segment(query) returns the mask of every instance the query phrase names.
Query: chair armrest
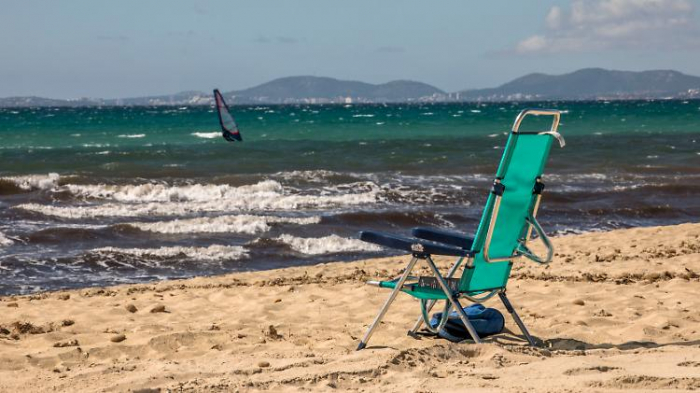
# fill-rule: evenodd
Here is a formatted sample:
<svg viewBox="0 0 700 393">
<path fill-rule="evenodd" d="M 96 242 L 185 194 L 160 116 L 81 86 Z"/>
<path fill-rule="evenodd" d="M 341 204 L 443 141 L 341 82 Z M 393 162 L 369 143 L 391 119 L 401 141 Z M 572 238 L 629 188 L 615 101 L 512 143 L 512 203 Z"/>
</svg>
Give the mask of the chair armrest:
<svg viewBox="0 0 700 393">
<path fill-rule="evenodd" d="M 471 255 L 471 251 L 448 245 L 435 243 L 431 241 L 397 235 L 383 233 L 371 231 L 362 231 L 359 236 L 360 240 L 395 249 L 402 250 L 415 255 L 427 256 L 428 255 L 440 255 L 465 257 Z"/>
<path fill-rule="evenodd" d="M 467 235 L 459 232 L 450 231 L 442 229 L 417 227 L 412 230 L 412 235 L 418 238 L 437 242 L 465 249 L 471 249 L 474 240 L 473 237 Z"/>
</svg>

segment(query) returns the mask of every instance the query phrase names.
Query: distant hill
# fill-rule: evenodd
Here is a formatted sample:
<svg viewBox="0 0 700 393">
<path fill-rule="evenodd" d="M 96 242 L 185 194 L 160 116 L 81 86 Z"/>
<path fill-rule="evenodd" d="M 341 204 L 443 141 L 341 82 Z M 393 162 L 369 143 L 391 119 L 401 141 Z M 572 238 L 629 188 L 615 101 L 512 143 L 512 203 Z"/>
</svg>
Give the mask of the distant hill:
<svg viewBox="0 0 700 393">
<path fill-rule="evenodd" d="M 297 76 L 276 79 L 260 85 L 242 90 L 223 93 L 230 104 L 275 103 L 334 103 L 357 102 L 372 103 L 426 101 L 437 100 L 446 95 L 444 91 L 425 83 L 403 80 L 392 81 L 384 84 L 372 84 L 356 81 L 346 81 L 326 77 Z M 0 98 L 0 107 L 68 106 L 148 106 L 171 105 L 213 105 L 212 92 L 190 91 L 169 95 L 115 99 L 92 99 L 68 100 L 49 99 L 37 97 L 20 97 Z"/>
<path fill-rule="evenodd" d="M 637 72 L 608 70 L 597 68 L 588 68 L 561 75 L 550 75 L 539 73 L 529 74 L 495 88 L 464 90 L 454 93 L 447 93 L 433 86 L 415 81 L 399 80 L 381 84 L 373 84 L 356 81 L 345 81 L 327 77 L 299 76 L 280 78 L 251 88 L 223 93 L 229 104 L 338 103 L 437 102 L 473 101 L 508 101 L 563 100 L 700 98 L 700 78 L 671 70 L 660 70 Z M 35 97 L 20 97 L 0 98 L 0 107 L 83 106 L 148 106 L 171 105 L 213 105 L 212 92 L 190 91 L 169 95 L 115 99 L 92 99 L 66 100 Z"/>
<path fill-rule="evenodd" d="M 418 100 L 436 95 L 445 95 L 444 91 L 430 85 L 413 81 L 399 80 L 377 85 L 356 81 L 345 81 L 327 77 L 298 76 L 277 79 L 245 90 L 228 92 L 226 96 L 235 96 L 236 101 L 249 101 L 278 103 L 304 101 L 313 101 L 317 102 L 330 101 L 343 101 L 348 98 L 354 101 L 367 102 L 398 102 Z"/>
<path fill-rule="evenodd" d="M 700 97 L 700 77 L 691 76 L 672 70 L 659 70 L 636 72 L 607 70 L 599 68 L 586 68 L 568 74 L 556 75 L 550 75 L 539 73 L 529 74 L 495 88 L 472 90 L 466 90 L 459 92 L 460 100 L 510 101 L 515 100 L 553 100 L 620 99 L 673 98 L 685 98 Z"/>
</svg>

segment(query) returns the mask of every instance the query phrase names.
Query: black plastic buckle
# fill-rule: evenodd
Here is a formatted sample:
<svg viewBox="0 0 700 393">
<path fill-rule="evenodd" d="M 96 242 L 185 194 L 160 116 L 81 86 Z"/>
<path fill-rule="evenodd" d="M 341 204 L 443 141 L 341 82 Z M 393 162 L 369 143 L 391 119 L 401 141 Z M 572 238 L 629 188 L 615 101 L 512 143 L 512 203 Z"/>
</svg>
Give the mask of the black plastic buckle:
<svg viewBox="0 0 700 393">
<path fill-rule="evenodd" d="M 540 177 L 538 177 L 535 184 L 533 188 L 533 194 L 540 195 L 545 188 L 545 184 L 542 182 Z"/>
<path fill-rule="evenodd" d="M 500 179 L 497 179 L 493 184 L 491 192 L 492 193 L 497 196 L 502 196 L 506 188 L 500 181 Z"/>
</svg>

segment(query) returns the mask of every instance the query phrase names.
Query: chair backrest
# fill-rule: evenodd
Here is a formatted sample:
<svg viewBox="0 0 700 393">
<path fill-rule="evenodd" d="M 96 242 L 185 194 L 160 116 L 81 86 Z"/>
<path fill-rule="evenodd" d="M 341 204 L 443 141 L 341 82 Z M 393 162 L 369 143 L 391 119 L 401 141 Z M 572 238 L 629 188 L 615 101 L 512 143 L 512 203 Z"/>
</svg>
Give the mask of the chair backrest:
<svg viewBox="0 0 700 393">
<path fill-rule="evenodd" d="M 512 259 L 518 257 L 517 251 L 522 241 L 529 237 L 531 229 L 527 219 L 530 215 L 535 216 L 539 203 L 540 181 L 549 153 L 552 142 L 556 138 L 563 147 L 563 140 L 557 131 L 561 112 L 554 110 L 527 109 L 522 111 L 517 117 L 508 139 L 497 171 L 493 189 L 488 198 L 472 247 L 475 254 L 472 266 L 465 268 L 460 284 L 460 291 L 474 293 L 502 288 L 506 286 L 512 265 Z M 528 115 L 540 116 L 545 115 L 554 117 L 550 131 L 534 132 L 519 132 L 521 122 Z"/>
</svg>

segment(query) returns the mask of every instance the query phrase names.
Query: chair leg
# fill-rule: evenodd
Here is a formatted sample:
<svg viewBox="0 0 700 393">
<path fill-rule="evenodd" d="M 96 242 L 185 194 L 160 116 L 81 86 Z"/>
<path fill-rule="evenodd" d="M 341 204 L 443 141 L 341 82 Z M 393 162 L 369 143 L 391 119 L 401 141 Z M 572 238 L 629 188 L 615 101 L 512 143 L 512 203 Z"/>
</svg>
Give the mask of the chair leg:
<svg viewBox="0 0 700 393">
<path fill-rule="evenodd" d="M 418 259 L 414 256 L 411 260 L 389 296 L 373 322 L 368 329 L 364 337 L 359 344 L 357 348 L 358 351 L 365 348 L 375 329 L 381 321 L 398 294 L 402 289 L 405 282 Z"/>
<path fill-rule="evenodd" d="M 417 332 L 421 327 L 424 322 L 422 315 L 420 315 L 416 321 L 414 325 L 410 331 L 409 329 L 408 335 L 414 337 Z M 448 272 L 447 278 L 451 278 L 457 270 L 461 264 L 464 258 L 462 257 L 455 262 Z M 437 302 L 436 300 L 431 300 L 427 305 L 427 312 L 429 313 Z"/>
<path fill-rule="evenodd" d="M 534 340 L 530 334 L 507 297 L 504 290 L 498 293 L 498 294 L 506 309 L 511 315 L 525 337 L 531 346 L 537 346 Z"/>
<path fill-rule="evenodd" d="M 453 294 L 451 290 L 445 281 L 434 263 L 430 257 L 428 257 L 427 262 L 434 274 L 443 291 L 448 299 L 456 309 L 458 315 L 464 324 L 476 344 L 480 344 L 482 341 L 473 326 L 470 322 L 466 313 L 457 299 Z"/>
</svg>

